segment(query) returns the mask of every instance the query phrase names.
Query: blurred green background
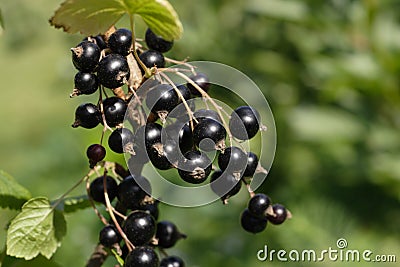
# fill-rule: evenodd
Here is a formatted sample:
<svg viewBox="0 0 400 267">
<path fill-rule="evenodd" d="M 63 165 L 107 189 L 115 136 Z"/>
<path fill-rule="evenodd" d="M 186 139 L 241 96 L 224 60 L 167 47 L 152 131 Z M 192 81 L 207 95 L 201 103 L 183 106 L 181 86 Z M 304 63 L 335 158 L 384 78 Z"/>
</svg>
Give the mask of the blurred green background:
<svg viewBox="0 0 400 267">
<path fill-rule="evenodd" d="M 276 120 L 278 141 L 275 160 L 267 180 L 257 191 L 268 193 L 274 201 L 284 203 L 293 212 L 293 218 L 280 226 L 269 225 L 263 233 L 256 235 L 245 233 L 239 225 L 239 215 L 246 205 L 248 197 L 244 189 L 227 207 L 218 202 L 199 208 L 177 208 L 161 205 L 161 219 L 173 220 L 189 238 L 168 251 L 183 257 L 188 266 L 229 266 L 233 267 L 284 266 L 310 266 L 310 263 L 259 262 L 255 254 L 266 245 L 271 249 L 317 249 L 336 248 L 336 239 L 347 238 L 349 249 L 370 249 L 375 254 L 395 254 L 400 262 L 400 12 L 400 2 L 395 0 L 328 0 L 324 1 L 308 0 L 229 0 L 171 0 L 183 23 L 186 33 L 167 56 L 221 62 L 243 71 L 259 85 L 269 102 Z M 0 6 L 5 24 L 5 30 L 0 37 L 0 79 L 1 83 L 0 112 L 0 168 L 10 173 L 35 196 L 57 197 L 87 172 L 86 147 L 93 142 L 98 142 L 101 128 L 92 131 L 71 128 L 75 107 L 83 102 L 95 101 L 95 96 L 84 96 L 69 100 L 75 72 L 71 62 L 69 48 L 75 46 L 83 37 L 78 35 L 71 36 L 49 26 L 47 21 L 61 1 L 39 0 L 0 0 Z M 101 225 L 92 210 L 85 210 L 67 216 L 68 233 L 53 259 L 61 266 L 83 266 L 94 248 Z M 16 213 L 0 210 L 0 250 L 4 245 L 6 224 Z M 325 260 L 314 266 L 364 266 L 364 263 L 342 263 Z M 398 266 L 394 263 L 370 263 L 374 266 Z M 138 37 L 143 35 L 145 28 L 141 25 L 137 30 Z M 114 266 L 115 261 L 109 259 L 106 266 Z M 76 194 L 84 193 L 82 188 Z"/>
</svg>

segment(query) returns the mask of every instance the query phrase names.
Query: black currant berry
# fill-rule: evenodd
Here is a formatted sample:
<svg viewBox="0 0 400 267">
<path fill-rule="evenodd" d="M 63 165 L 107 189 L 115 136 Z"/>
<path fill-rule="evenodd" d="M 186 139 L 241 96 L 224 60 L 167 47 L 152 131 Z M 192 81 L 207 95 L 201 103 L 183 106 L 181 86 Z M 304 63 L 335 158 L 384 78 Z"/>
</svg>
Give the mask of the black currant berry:
<svg viewBox="0 0 400 267">
<path fill-rule="evenodd" d="M 213 119 L 221 123 L 222 122 L 221 118 L 217 112 L 213 110 L 207 109 L 200 109 L 196 111 L 195 111 L 193 115 L 198 121 L 200 121 L 206 118 Z"/>
<path fill-rule="evenodd" d="M 97 77 L 95 74 L 91 73 L 78 72 L 75 76 L 74 79 L 74 91 L 72 96 L 82 95 L 82 94 L 87 95 L 94 94 L 92 93 L 96 92 L 99 86 L 99 82 Z"/>
<path fill-rule="evenodd" d="M 127 109 L 127 105 L 125 101 L 117 97 L 111 97 L 104 100 L 103 105 L 105 118 L 107 123 L 109 127 L 114 127 L 120 124 L 124 121 L 125 114 Z"/>
<path fill-rule="evenodd" d="M 122 239 L 115 226 L 111 225 L 107 225 L 100 231 L 99 238 L 99 243 L 108 248 L 110 248 L 115 244 L 120 242 L 121 240 Z"/>
<path fill-rule="evenodd" d="M 218 159 L 218 164 L 221 170 L 225 171 L 226 170 L 231 173 L 243 173 L 247 165 L 247 161 L 248 157 L 244 151 L 237 147 L 229 147 L 219 154 Z"/>
<path fill-rule="evenodd" d="M 257 169 L 259 160 L 258 159 L 257 155 L 251 152 L 248 152 L 247 157 L 247 165 L 243 175 L 245 177 L 253 177 L 254 174 Z"/>
<path fill-rule="evenodd" d="M 160 267 L 185 267 L 184 261 L 179 257 L 177 256 L 170 256 L 163 258 L 160 263 Z"/>
<path fill-rule="evenodd" d="M 150 242 L 154 235 L 156 231 L 156 224 L 154 219 L 151 215 L 146 212 L 142 211 L 135 211 L 130 213 L 126 219 L 123 224 L 123 231 L 134 246 L 138 246 L 146 244 Z"/>
<path fill-rule="evenodd" d="M 266 218 L 260 218 L 255 216 L 250 213 L 248 209 L 245 209 L 241 215 L 241 225 L 243 229 L 251 233 L 258 233 L 263 231 L 266 227 L 268 222 Z"/>
<path fill-rule="evenodd" d="M 71 126 L 75 128 L 80 126 L 84 128 L 91 129 L 95 127 L 100 123 L 101 119 L 101 113 L 97 106 L 93 104 L 89 103 L 85 103 L 78 106 L 75 112 L 75 120 L 73 124 Z"/>
<path fill-rule="evenodd" d="M 181 154 L 184 154 L 189 151 L 193 149 L 193 134 L 190 126 L 188 123 L 180 122 L 176 122 L 172 124 L 171 124 L 166 127 L 165 128 L 165 132 L 167 136 L 167 138 L 174 140 L 175 142 L 179 142 L 179 146 Z"/>
<path fill-rule="evenodd" d="M 159 215 L 159 208 L 158 210 L 159 201 L 157 200 L 155 200 L 149 203 L 145 203 L 139 206 L 138 209 L 146 212 L 153 216 L 153 217 L 157 222 Z"/>
<path fill-rule="evenodd" d="M 122 28 L 115 31 L 115 32 L 111 34 L 108 40 L 108 45 L 111 50 L 115 53 L 119 54 L 123 56 L 127 56 L 129 54 L 132 43 L 132 33 L 131 31 L 127 29 Z"/>
<path fill-rule="evenodd" d="M 149 247 L 145 246 L 147 247 L 137 247 L 130 252 L 127 256 L 125 260 L 124 267 L 159 267 L 159 260 L 158 256 L 154 250 L 153 248 Z"/>
<path fill-rule="evenodd" d="M 240 191 L 242 185 L 241 180 L 236 178 L 234 175 L 227 172 L 224 172 L 220 170 L 216 170 L 211 176 L 210 181 L 210 185 L 213 192 L 220 197 L 220 198 L 226 205 L 226 200 L 235 195 Z"/>
<path fill-rule="evenodd" d="M 155 66 L 158 68 L 164 68 L 165 66 L 165 60 L 163 55 L 159 52 L 155 50 L 148 50 L 141 53 L 139 57 L 142 62 L 147 68 L 151 68 Z"/>
<path fill-rule="evenodd" d="M 130 73 L 129 67 L 127 61 L 125 57 L 118 54 L 109 54 L 102 59 L 99 63 L 97 74 L 99 80 L 102 85 L 108 88 L 112 89 L 120 87 L 129 79 Z"/>
<path fill-rule="evenodd" d="M 162 143 L 157 143 L 151 147 L 148 151 L 148 155 L 154 167 L 161 170 L 167 170 L 171 168 L 176 165 L 177 165 L 179 158 L 180 150 L 179 152 L 179 147 L 174 140 L 170 139 L 169 139 Z"/>
<path fill-rule="evenodd" d="M 132 142 L 134 137 L 132 133 L 129 129 L 125 128 L 119 128 L 115 130 L 114 130 L 110 136 L 109 137 L 108 142 L 109 148 L 113 151 L 117 153 L 131 152 L 133 149 L 133 144 Z"/>
<path fill-rule="evenodd" d="M 221 123 L 213 119 L 205 118 L 198 123 L 194 128 L 193 133 L 193 138 L 195 145 L 205 151 L 220 150 L 225 146 L 226 131 Z"/>
<path fill-rule="evenodd" d="M 142 202 L 147 195 L 146 191 L 151 193 L 151 186 L 149 181 L 145 177 L 141 176 L 127 176 L 118 186 L 117 193 L 117 197 L 120 202 L 125 208 L 130 209 L 136 209 Z"/>
<path fill-rule="evenodd" d="M 181 94 L 182 96 L 185 100 L 189 100 L 191 98 L 191 94 L 189 89 L 183 84 L 176 86 L 178 90 Z M 182 102 L 182 99 L 179 98 L 179 102 Z"/>
<path fill-rule="evenodd" d="M 94 71 L 99 62 L 100 56 L 100 49 L 98 45 L 92 42 L 87 41 L 83 41 L 74 48 L 71 48 L 72 54 L 72 60 L 75 67 L 79 70 L 83 72 L 89 72 L 89 73 Z"/>
<path fill-rule="evenodd" d="M 169 51 L 172 47 L 173 45 L 173 41 L 168 41 L 164 39 L 160 36 L 156 35 L 150 28 L 148 28 L 145 35 L 145 41 L 149 49 L 155 50 L 162 53 Z"/>
<path fill-rule="evenodd" d="M 232 112 L 230 120 L 229 125 L 230 130 L 233 136 L 241 140 L 246 140 L 250 139 L 256 135 L 259 130 L 260 115 L 255 109 L 249 106 L 241 106 L 236 109 Z"/>
<path fill-rule="evenodd" d="M 107 44 L 106 43 L 101 35 L 97 35 L 95 36 L 87 37 L 82 41 L 89 41 L 93 43 L 95 43 L 99 46 L 100 50 L 102 50 L 107 48 Z"/>
<path fill-rule="evenodd" d="M 209 90 L 210 86 L 209 78 L 204 74 L 202 73 L 198 73 L 198 74 L 188 77 L 203 90 L 206 92 Z M 202 96 L 202 95 L 192 84 L 188 82 L 187 85 L 188 88 L 193 95 L 198 96 Z"/>
<path fill-rule="evenodd" d="M 286 209 L 283 205 L 279 204 L 273 204 L 272 206 L 273 212 L 274 214 L 272 215 L 268 214 L 267 216 L 268 222 L 269 220 L 272 224 L 277 225 L 282 224 L 286 219 L 288 214 Z"/>
<path fill-rule="evenodd" d="M 186 238 L 186 235 L 180 233 L 175 224 L 169 221 L 161 221 L 157 223 L 156 239 L 157 237 L 158 241 L 158 246 L 162 248 L 169 248 L 174 246 L 179 239 Z"/>
<path fill-rule="evenodd" d="M 198 151 L 190 151 L 185 153 L 183 158 L 180 159 L 178 163 L 178 172 L 181 178 L 188 183 L 197 184 L 201 183 L 205 181 L 209 175 L 211 171 L 211 162 L 209 158 L 205 154 Z"/>
<path fill-rule="evenodd" d="M 250 199 L 250 200 L 248 204 L 248 209 L 251 214 L 257 217 L 264 218 L 265 218 L 267 214 L 266 213 L 268 208 L 271 204 L 271 200 L 267 195 L 260 193 L 255 195 Z"/>
<path fill-rule="evenodd" d="M 98 177 L 92 181 L 89 188 L 90 196 L 94 201 L 106 204 L 104 193 L 104 178 L 105 177 L 102 176 Z M 107 192 L 110 202 L 116 197 L 117 193 L 117 184 L 115 180 L 111 177 L 110 176 L 106 176 L 106 186 Z"/>
<path fill-rule="evenodd" d="M 91 144 L 87 149 L 86 154 L 89 160 L 90 168 L 92 168 L 99 162 L 105 158 L 106 154 L 106 150 L 102 145 L 98 144 Z"/>
<path fill-rule="evenodd" d="M 179 98 L 176 92 L 172 86 L 168 84 L 160 84 L 149 91 L 146 96 L 146 105 L 152 112 L 156 114 L 159 112 L 169 112 L 175 108 L 179 102 Z"/>
<path fill-rule="evenodd" d="M 148 123 L 144 126 L 142 126 L 137 129 L 135 133 L 134 140 L 135 145 L 141 148 L 146 148 L 147 150 L 151 149 L 153 145 L 157 143 L 161 143 L 161 138 L 163 129 L 161 125 L 156 123 Z"/>
</svg>

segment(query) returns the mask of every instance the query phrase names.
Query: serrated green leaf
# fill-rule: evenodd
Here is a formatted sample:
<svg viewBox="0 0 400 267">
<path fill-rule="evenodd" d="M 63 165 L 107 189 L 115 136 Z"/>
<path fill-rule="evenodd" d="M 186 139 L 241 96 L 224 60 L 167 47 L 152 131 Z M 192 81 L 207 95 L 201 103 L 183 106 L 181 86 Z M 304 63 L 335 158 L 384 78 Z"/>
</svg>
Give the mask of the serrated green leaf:
<svg viewBox="0 0 400 267">
<path fill-rule="evenodd" d="M 5 208 L 16 209 L 20 209 L 24 202 L 31 198 L 30 192 L 25 188 L 16 182 L 14 178 L 10 175 L 4 171 L 0 170 L 0 207 Z"/>
<path fill-rule="evenodd" d="M 60 28 L 69 33 L 74 33 L 79 32 L 86 35 L 96 35 L 105 32 L 121 18 L 125 14 L 132 16 L 136 14 L 140 15 L 148 25 L 155 33 L 160 35 L 167 40 L 180 39 L 183 29 L 177 14 L 171 5 L 167 0 L 104 0 L 100 1 L 96 0 L 65 0 L 56 11 L 54 15 L 50 20 L 51 25 Z"/>
<path fill-rule="evenodd" d="M 63 209 L 65 213 L 70 213 L 83 209 L 91 207 L 91 204 L 86 194 L 82 196 L 72 197 L 64 200 L 63 205 Z"/>
<path fill-rule="evenodd" d="M 11 222 L 7 234 L 7 254 L 19 258 L 24 258 L 26 261 L 34 258 L 40 254 L 48 259 L 53 255 L 60 244 L 61 240 L 66 233 L 66 224 L 63 213 L 60 212 L 52 208 L 48 199 L 44 197 L 38 197 L 30 200 L 23 205 L 22 210 Z"/>
</svg>

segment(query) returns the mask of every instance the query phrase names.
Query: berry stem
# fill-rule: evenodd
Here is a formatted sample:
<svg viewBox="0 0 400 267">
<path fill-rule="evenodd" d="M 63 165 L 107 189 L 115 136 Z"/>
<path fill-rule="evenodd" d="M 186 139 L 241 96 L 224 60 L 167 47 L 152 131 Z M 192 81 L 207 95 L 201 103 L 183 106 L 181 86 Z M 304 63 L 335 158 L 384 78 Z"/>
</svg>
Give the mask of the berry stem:
<svg viewBox="0 0 400 267">
<path fill-rule="evenodd" d="M 90 184 L 89 179 L 87 179 L 86 184 L 86 190 L 89 200 L 94 211 L 96 215 L 97 215 L 104 225 L 108 225 L 108 221 L 107 220 L 100 212 L 97 208 L 93 200 L 90 195 L 89 188 L 90 188 Z"/>
<path fill-rule="evenodd" d="M 145 77 L 149 78 L 152 74 L 151 70 L 145 66 L 143 62 L 140 59 L 137 53 L 136 48 L 135 32 L 134 21 L 134 16 L 132 15 L 129 16 L 130 20 L 130 24 L 132 35 L 132 41 L 133 53 L 136 60 L 144 71 L 145 71 Z"/>
</svg>

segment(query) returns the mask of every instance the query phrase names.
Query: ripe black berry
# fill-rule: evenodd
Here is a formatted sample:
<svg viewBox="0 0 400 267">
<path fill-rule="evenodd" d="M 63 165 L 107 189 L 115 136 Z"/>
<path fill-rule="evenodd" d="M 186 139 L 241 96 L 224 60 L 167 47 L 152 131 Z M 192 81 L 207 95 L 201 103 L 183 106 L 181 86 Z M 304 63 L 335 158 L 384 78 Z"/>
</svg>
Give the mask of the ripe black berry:
<svg viewBox="0 0 400 267">
<path fill-rule="evenodd" d="M 92 94 L 98 90 L 99 84 L 98 79 L 96 75 L 92 73 L 79 72 L 75 75 L 74 80 L 74 95 L 82 95 L 80 94 L 88 95 Z"/>
<path fill-rule="evenodd" d="M 85 41 L 89 41 L 95 43 L 99 46 L 100 50 L 106 49 L 107 48 L 107 44 L 106 43 L 101 35 L 97 35 L 95 36 L 87 37 L 82 40 Z M 89 39 L 90 37 L 90 41 Z"/>
<path fill-rule="evenodd" d="M 188 77 L 203 90 L 206 92 L 209 90 L 210 86 L 209 78 L 204 74 L 202 73 L 198 73 L 198 74 Z M 188 82 L 187 85 L 188 88 L 193 95 L 198 96 L 202 96 L 202 95 L 192 84 Z"/>
<path fill-rule="evenodd" d="M 149 49 L 152 49 L 162 53 L 169 51 L 172 47 L 173 45 L 173 41 L 168 41 L 164 39 L 160 36 L 156 35 L 150 28 L 148 28 L 145 35 L 145 40 L 147 45 Z"/>
<path fill-rule="evenodd" d="M 209 175 L 211 171 L 211 162 L 209 158 L 205 154 L 198 151 L 190 151 L 185 153 L 183 158 L 180 159 L 178 163 L 178 172 L 181 178 L 188 183 L 197 184 L 201 183 L 205 181 Z"/>
<path fill-rule="evenodd" d="M 102 59 L 99 63 L 97 74 L 99 80 L 102 85 L 108 88 L 112 89 L 120 87 L 129 79 L 130 73 L 129 67 L 126 58 L 118 54 L 109 54 Z"/>
<path fill-rule="evenodd" d="M 193 138 L 195 145 L 205 151 L 211 151 L 215 149 L 219 150 L 225 146 L 224 141 L 226 137 L 226 131 L 221 123 L 213 119 L 205 118 L 198 123 L 194 128 L 193 133 Z"/>
<path fill-rule="evenodd" d="M 101 176 L 93 180 L 90 185 L 89 190 L 91 198 L 95 201 L 98 202 L 105 204 L 106 203 L 104 193 L 104 178 L 105 177 Z M 115 180 L 111 177 L 110 176 L 106 176 L 106 186 L 107 192 L 110 202 L 116 197 L 117 191 L 117 184 Z"/>
<path fill-rule="evenodd" d="M 165 60 L 163 55 L 159 52 L 155 50 L 148 50 L 141 53 L 139 57 L 142 62 L 147 68 L 151 68 L 155 66 L 158 68 L 164 68 L 165 66 Z"/>
<path fill-rule="evenodd" d="M 229 147 L 219 154 L 218 159 L 218 164 L 221 170 L 225 171 L 226 170 L 231 173 L 242 173 L 245 169 L 247 165 L 247 158 L 248 160 L 246 153 L 241 150 L 240 148 L 236 147 Z"/>
<path fill-rule="evenodd" d="M 151 109 L 152 112 L 156 114 L 159 112 L 168 112 L 174 109 L 179 102 L 179 98 L 176 92 L 172 86 L 168 84 L 160 84 L 149 91 L 146 96 L 146 103 L 147 107 Z"/>
<path fill-rule="evenodd" d="M 233 174 L 219 170 L 216 170 L 211 176 L 210 181 L 210 185 L 213 192 L 220 197 L 221 200 L 226 204 L 226 200 L 235 195 L 240 191 L 242 184 L 240 180 L 236 178 Z"/>
<path fill-rule="evenodd" d="M 141 176 L 127 176 L 118 186 L 117 193 L 117 197 L 120 202 L 125 208 L 130 209 L 134 209 L 138 207 L 142 202 L 147 195 L 146 191 L 151 193 L 151 186 L 149 182 L 145 177 Z M 134 179 L 139 179 L 138 182 Z"/>
<path fill-rule="evenodd" d="M 158 241 L 158 246 L 162 248 L 169 248 L 174 246 L 179 239 L 186 238 L 186 235 L 180 233 L 175 224 L 169 221 L 161 221 L 157 223 L 156 239 L 157 237 Z"/>
<path fill-rule="evenodd" d="M 115 226 L 111 225 L 107 225 L 100 231 L 99 238 L 99 242 L 104 246 L 110 248 L 115 244 L 120 242 L 121 240 L 122 239 Z"/>
<path fill-rule="evenodd" d="M 100 55 L 100 49 L 97 44 L 87 41 L 83 41 L 74 48 L 71 48 L 72 54 L 72 60 L 75 67 L 79 70 L 83 72 L 93 72 L 98 64 L 99 63 Z"/>
<path fill-rule="evenodd" d="M 250 213 L 248 209 L 245 209 L 241 215 L 241 225 L 243 229 L 249 232 L 254 233 L 258 233 L 263 231 L 266 227 L 268 222 L 266 218 L 260 218 L 255 216 Z"/>
<path fill-rule="evenodd" d="M 149 203 L 146 203 L 139 206 L 138 209 L 146 212 L 153 216 L 153 217 L 157 222 L 159 215 L 159 208 L 158 210 L 159 201 L 157 200 L 155 200 Z"/>
<path fill-rule="evenodd" d="M 282 224 L 286 219 L 288 214 L 286 209 L 283 205 L 279 204 L 273 204 L 272 207 L 274 215 L 272 215 L 268 214 L 267 216 L 268 222 L 269 220 L 272 224 L 277 225 Z"/>
<path fill-rule="evenodd" d="M 165 132 L 167 136 L 167 138 L 174 140 L 175 142 L 179 142 L 179 146 L 181 154 L 184 154 L 189 151 L 193 149 L 193 134 L 190 126 L 188 123 L 180 122 L 176 122 L 172 124 L 171 124 L 166 127 L 165 128 Z"/>
<path fill-rule="evenodd" d="M 141 148 L 146 148 L 147 150 L 151 149 L 152 146 L 157 143 L 161 143 L 162 127 L 160 124 L 154 123 L 148 123 L 144 126 L 142 126 L 136 130 L 134 138 L 134 144 Z"/>
<path fill-rule="evenodd" d="M 251 214 L 257 217 L 264 218 L 265 218 L 267 209 L 271 204 L 271 200 L 267 195 L 260 193 L 255 195 L 250 199 L 250 200 L 248 204 L 248 209 Z"/>
<path fill-rule="evenodd" d="M 229 124 L 229 127 L 233 136 L 237 138 L 242 140 L 246 140 L 250 139 L 256 135 L 259 130 L 259 126 L 260 116 L 258 112 L 254 108 L 247 106 L 241 106 L 236 109 L 232 112 Z"/>
<path fill-rule="evenodd" d="M 162 143 L 157 143 L 151 147 L 148 151 L 148 155 L 154 167 L 161 170 L 167 170 L 171 168 L 175 165 L 177 164 L 179 157 L 179 147 L 174 140 L 170 139 L 169 139 Z"/>
<path fill-rule="evenodd" d="M 185 100 L 189 100 L 191 97 L 191 95 L 189 89 L 183 84 L 176 86 L 179 91 L 182 95 Z M 179 102 L 182 102 L 181 98 L 180 100 L 179 98 Z"/>
<path fill-rule="evenodd" d="M 117 30 L 112 34 L 111 34 L 108 40 L 108 45 L 111 50 L 115 53 L 119 54 L 123 56 L 127 56 L 129 54 L 132 43 L 132 33 L 131 31 L 127 29 L 122 28 Z"/>
<path fill-rule="evenodd" d="M 163 258 L 160 263 L 160 267 L 185 267 L 184 261 L 179 257 L 177 256 L 170 256 Z"/>
<path fill-rule="evenodd" d="M 154 219 L 151 215 L 146 212 L 142 211 L 135 211 L 130 213 L 126 219 L 123 224 L 123 231 L 134 246 L 144 245 L 150 242 L 154 235 L 156 230 L 156 224 Z"/>
<path fill-rule="evenodd" d="M 257 155 L 251 152 L 248 152 L 247 157 L 247 165 L 243 175 L 245 177 L 252 177 L 254 174 L 258 166 L 258 162 L 259 162 Z"/>
<path fill-rule="evenodd" d="M 129 129 L 125 128 L 121 128 L 114 130 L 110 136 L 109 137 L 108 142 L 109 148 L 113 151 L 117 153 L 120 153 L 129 152 L 133 150 L 133 142 L 132 144 L 133 139 L 133 135 L 131 131 Z"/>
<path fill-rule="evenodd" d="M 102 145 L 98 144 L 91 144 L 87 149 L 86 153 L 89 160 L 90 168 L 92 168 L 99 162 L 105 158 L 106 152 L 105 148 Z"/>
<path fill-rule="evenodd" d="M 200 121 L 206 118 L 213 119 L 219 122 L 222 122 L 221 118 L 218 113 L 218 112 L 215 111 L 210 109 L 200 109 L 196 111 L 195 111 L 193 115 L 198 121 Z"/>
<path fill-rule="evenodd" d="M 153 248 L 149 247 L 145 246 L 147 247 L 137 247 L 128 254 L 125 260 L 124 267 L 159 267 L 159 259 L 156 253 Z"/>
<path fill-rule="evenodd" d="M 90 129 L 95 127 L 100 123 L 101 119 L 101 113 L 97 106 L 93 104 L 89 103 L 85 103 L 78 106 L 75 112 L 75 120 L 71 127 L 75 128 L 80 126 L 84 128 Z"/>
<path fill-rule="evenodd" d="M 127 105 L 125 101 L 117 97 L 111 97 L 104 100 L 103 105 L 105 118 L 107 123 L 109 127 L 114 127 L 118 125 L 124 121 L 125 114 L 127 109 Z"/>
</svg>

